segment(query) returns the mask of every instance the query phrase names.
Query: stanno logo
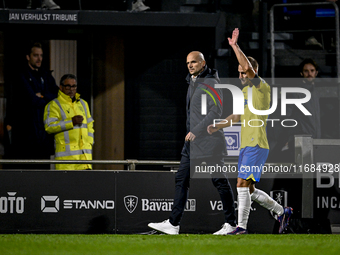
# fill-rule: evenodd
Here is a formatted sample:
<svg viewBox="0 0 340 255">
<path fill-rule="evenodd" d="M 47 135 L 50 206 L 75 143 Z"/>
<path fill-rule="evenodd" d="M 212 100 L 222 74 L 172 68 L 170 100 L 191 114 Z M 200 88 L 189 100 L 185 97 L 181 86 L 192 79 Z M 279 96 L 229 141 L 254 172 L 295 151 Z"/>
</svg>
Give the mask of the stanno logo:
<svg viewBox="0 0 340 255">
<path fill-rule="evenodd" d="M 24 213 L 24 202 L 26 198 L 27 197 L 15 197 L 15 196 L 17 192 L 7 192 L 8 196 L 9 197 L 0 197 L 0 213 L 9 213 L 11 214 L 16 213 L 20 214 Z"/>
<path fill-rule="evenodd" d="M 59 210 L 59 205 L 60 207 L 59 200 L 58 196 L 42 196 L 41 199 L 41 208 L 42 212 L 51 213 L 57 213 Z M 49 204 L 49 206 L 45 205 L 48 204 Z"/>
<path fill-rule="evenodd" d="M 129 195 L 124 197 L 124 203 L 125 207 L 129 213 L 131 213 L 136 209 L 138 202 L 138 197 L 133 195 Z"/>
<path fill-rule="evenodd" d="M 83 209 L 87 210 L 92 209 L 114 209 L 114 201 L 112 200 L 92 200 L 94 201 L 88 200 L 64 200 L 63 203 L 64 209 Z"/>
<path fill-rule="evenodd" d="M 89 210 L 93 209 L 97 210 L 98 209 L 102 209 L 113 210 L 114 208 L 114 201 L 112 200 L 64 200 L 62 201 L 63 209 Z M 55 213 L 59 212 L 60 208 L 60 200 L 58 196 L 42 196 L 41 201 L 41 208 L 42 212 L 47 213 Z"/>
</svg>

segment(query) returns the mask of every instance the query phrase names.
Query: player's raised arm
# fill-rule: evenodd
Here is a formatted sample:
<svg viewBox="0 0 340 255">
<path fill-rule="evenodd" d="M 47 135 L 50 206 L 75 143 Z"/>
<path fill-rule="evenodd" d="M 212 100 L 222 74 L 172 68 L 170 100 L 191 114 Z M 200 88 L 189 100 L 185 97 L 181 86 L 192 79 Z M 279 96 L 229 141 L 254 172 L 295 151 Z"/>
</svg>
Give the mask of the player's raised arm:
<svg viewBox="0 0 340 255">
<path fill-rule="evenodd" d="M 248 59 L 242 51 L 237 43 L 239 35 L 239 29 L 237 28 L 235 28 L 232 34 L 232 38 L 230 38 L 228 37 L 229 44 L 233 49 L 235 53 L 238 60 L 239 64 L 242 68 L 245 73 L 247 74 L 248 78 L 252 79 L 254 78 L 256 73 Z"/>
</svg>

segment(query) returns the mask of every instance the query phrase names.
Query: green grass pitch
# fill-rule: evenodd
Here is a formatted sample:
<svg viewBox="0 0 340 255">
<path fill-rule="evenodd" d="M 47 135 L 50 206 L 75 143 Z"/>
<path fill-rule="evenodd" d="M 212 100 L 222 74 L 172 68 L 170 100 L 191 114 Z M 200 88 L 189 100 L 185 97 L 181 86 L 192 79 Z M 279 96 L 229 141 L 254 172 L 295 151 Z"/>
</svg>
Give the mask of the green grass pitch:
<svg viewBox="0 0 340 255">
<path fill-rule="evenodd" d="M 340 235 L 305 235 L 301 234 L 270 235 L 256 234 L 237 236 L 224 236 L 181 234 L 176 236 L 160 235 L 94 235 L 52 234 L 48 235 L 44 234 L 0 234 L 0 255 L 18 254 L 22 255 L 27 254 L 33 255 L 42 254 L 68 254 L 72 255 L 77 254 L 152 254 L 172 254 L 176 255 L 185 254 L 262 254 L 286 255 L 295 254 L 306 254 L 311 255 L 318 254 L 340 254 Z"/>
</svg>

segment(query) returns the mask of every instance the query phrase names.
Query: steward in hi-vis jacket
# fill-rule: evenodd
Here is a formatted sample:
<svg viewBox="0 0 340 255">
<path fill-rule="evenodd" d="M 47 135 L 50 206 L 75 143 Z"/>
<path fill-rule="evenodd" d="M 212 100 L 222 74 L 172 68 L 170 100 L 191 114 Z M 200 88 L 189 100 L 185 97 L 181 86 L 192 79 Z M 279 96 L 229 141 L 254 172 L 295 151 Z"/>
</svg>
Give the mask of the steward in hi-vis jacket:
<svg viewBox="0 0 340 255">
<path fill-rule="evenodd" d="M 77 87 L 77 79 L 75 75 L 67 74 L 61 78 L 60 85 L 60 89 L 57 98 L 48 103 L 45 108 L 44 117 L 45 129 L 49 134 L 54 134 L 55 146 L 55 160 L 92 160 L 92 147 L 94 143 L 94 138 L 93 119 L 86 101 L 80 98 L 80 94 L 76 93 Z M 92 169 L 91 164 L 56 164 L 56 170 L 87 170 Z"/>
</svg>

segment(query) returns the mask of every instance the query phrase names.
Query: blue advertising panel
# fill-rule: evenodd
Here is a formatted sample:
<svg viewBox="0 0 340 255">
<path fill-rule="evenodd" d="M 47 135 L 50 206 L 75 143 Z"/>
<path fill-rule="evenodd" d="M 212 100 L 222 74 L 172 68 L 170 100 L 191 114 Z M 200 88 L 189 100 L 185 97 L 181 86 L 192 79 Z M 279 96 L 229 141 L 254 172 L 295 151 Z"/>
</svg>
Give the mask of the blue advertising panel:
<svg viewBox="0 0 340 255">
<path fill-rule="evenodd" d="M 241 128 L 240 124 L 233 124 L 233 126 L 225 128 L 223 130 L 227 146 L 228 156 L 239 156 L 239 153 L 241 141 Z"/>
</svg>

